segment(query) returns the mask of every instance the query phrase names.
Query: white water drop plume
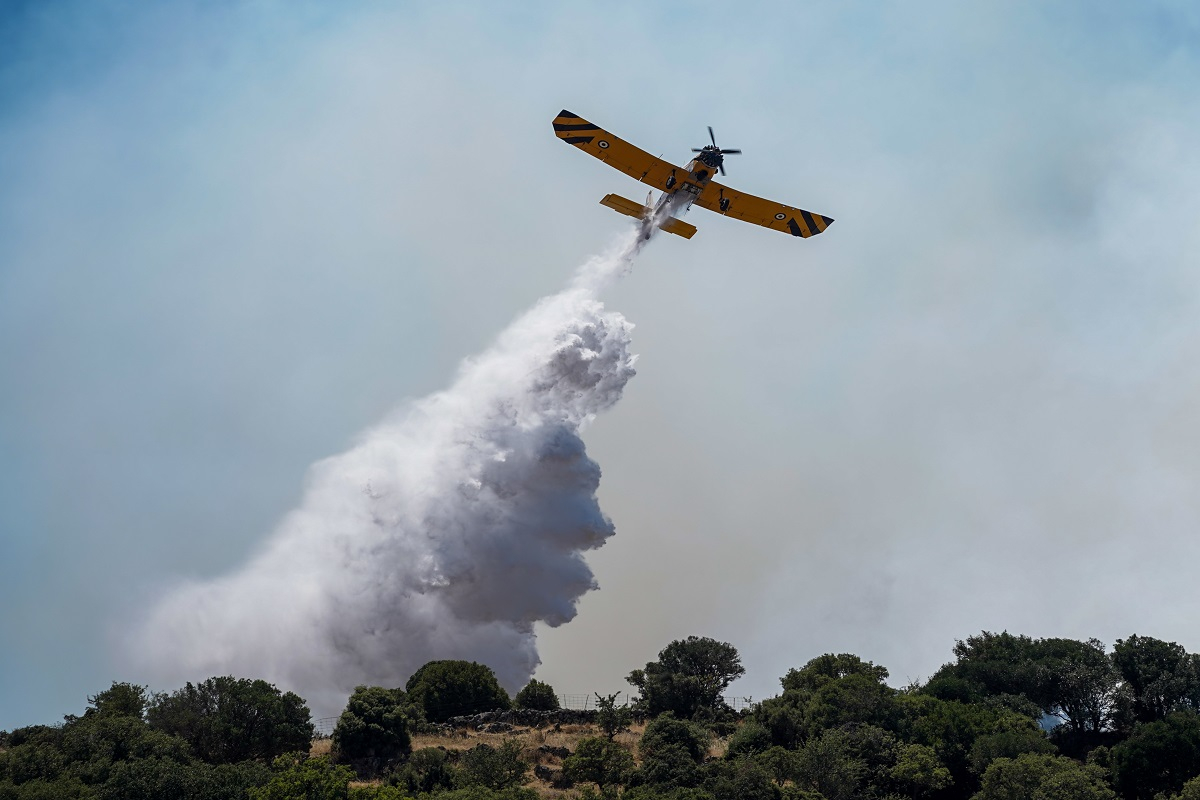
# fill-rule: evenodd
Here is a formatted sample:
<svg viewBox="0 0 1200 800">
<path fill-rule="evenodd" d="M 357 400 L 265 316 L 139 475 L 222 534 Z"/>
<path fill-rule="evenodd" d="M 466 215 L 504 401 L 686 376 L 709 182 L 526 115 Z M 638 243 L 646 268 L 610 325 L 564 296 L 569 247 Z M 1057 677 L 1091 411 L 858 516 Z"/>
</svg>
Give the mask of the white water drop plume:
<svg viewBox="0 0 1200 800">
<path fill-rule="evenodd" d="M 317 715 L 337 713 L 356 684 L 399 686 L 422 664 L 432 659 L 461 658 L 488 664 L 511 692 L 525 683 L 539 663 L 533 624 L 561 625 L 574 617 L 579 597 L 597 585 L 582 555 L 614 534 L 614 526 L 596 501 L 600 467 L 587 456 L 579 429 L 616 402 L 634 372 L 629 323 L 596 299 L 601 288 L 626 269 L 646 240 L 636 233 L 584 266 L 566 290 L 542 300 L 513 322 L 484 353 L 464 362 L 452 386 L 407 406 L 363 435 L 351 450 L 312 465 L 301 505 L 286 516 L 258 554 L 230 575 L 178 584 L 163 595 L 133 632 L 133 652 L 148 678 L 179 682 L 223 674 L 264 678 L 304 696 Z"/>
</svg>

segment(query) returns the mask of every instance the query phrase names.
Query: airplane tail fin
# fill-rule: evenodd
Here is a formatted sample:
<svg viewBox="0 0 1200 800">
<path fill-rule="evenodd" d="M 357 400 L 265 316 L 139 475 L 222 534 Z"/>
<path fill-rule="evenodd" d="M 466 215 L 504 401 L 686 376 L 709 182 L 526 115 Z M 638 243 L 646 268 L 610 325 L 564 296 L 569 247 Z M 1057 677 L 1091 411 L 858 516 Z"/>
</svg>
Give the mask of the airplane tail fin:
<svg viewBox="0 0 1200 800">
<path fill-rule="evenodd" d="M 647 211 L 645 206 L 615 194 L 607 194 L 600 203 L 622 214 L 638 219 L 645 219 Z M 697 231 L 696 227 L 674 217 L 668 217 L 657 226 L 666 232 L 690 239 Z"/>
</svg>

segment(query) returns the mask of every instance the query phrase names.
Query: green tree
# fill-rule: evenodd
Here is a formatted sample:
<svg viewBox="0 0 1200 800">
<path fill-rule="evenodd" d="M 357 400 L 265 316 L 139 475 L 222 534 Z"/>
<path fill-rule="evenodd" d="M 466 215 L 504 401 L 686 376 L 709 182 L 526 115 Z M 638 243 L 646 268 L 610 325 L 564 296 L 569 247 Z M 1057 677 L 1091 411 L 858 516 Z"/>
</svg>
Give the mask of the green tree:
<svg viewBox="0 0 1200 800">
<path fill-rule="evenodd" d="M 928 746 L 916 744 L 905 744 L 897 748 L 896 759 L 889 772 L 890 779 L 904 790 L 905 796 L 916 798 L 929 796 L 949 786 L 953 781 L 950 771 L 942 764 L 935 751 Z"/>
<path fill-rule="evenodd" d="M 298 753 L 276 758 L 273 765 L 274 773 L 265 786 L 250 789 L 248 793 L 249 800 L 349 800 L 349 783 L 354 777 L 354 773 L 347 767 L 334 764 L 326 757 L 308 758 Z"/>
<path fill-rule="evenodd" d="M 431 793 L 454 788 L 456 771 L 451 764 L 446 750 L 434 747 L 414 751 L 401 768 L 397 769 L 389 779 L 391 783 L 404 788 L 410 795 Z"/>
<path fill-rule="evenodd" d="M 147 720 L 153 728 L 182 738 L 189 743 L 196 755 L 208 763 L 230 763 L 250 759 L 268 760 L 289 752 L 308 749 L 314 734 L 309 711 L 302 698 L 291 692 L 284 693 L 264 680 L 239 679 L 228 677 L 212 677 L 196 686 L 190 683 L 174 693 L 154 695 L 147 712 Z"/>
<path fill-rule="evenodd" d="M 1022 727 L 1011 728 L 980 736 L 975 739 L 969 754 L 971 769 L 981 776 L 990 764 L 998 758 L 1014 759 L 1023 754 L 1053 754 L 1058 750 L 1042 731 Z"/>
<path fill-rule="evenodd" d="M 1196 659 L 1188 656 L 1184 648 L 1177 643 L 1134 635 L 1115 643 L 1112 660 L 1125 684 L 1129 703 L 1127 718 L 1122 720 L 1124 728 L 1136 722 L 1152 722 L 1164 719 L 1173 709 L 1189 703 L 1200 691 L 1200 676 L 1196 668 Z"/>
<path fill-rule="evenodd" d="M 129 683 L 113 682 L 110 688 L 88 698 L 90 707 L 84 714 L 93 713 L 114 716 L 128 716 L 143 719 L 150 700 L 147 687 Z"/>
<path fill-rule="evenodd" d="M 706 755 L 711 740 L 707 730 L 690 721 L 676 719 L 672 714 L 668 713 L 656 718 L 648 724 L 638 745 L 638 751 L 642 761 L 641 766 L 630 779 L 631 785 L 645 785 L 666 789 L 696 787 L 702 778 L 698 766 Z"/>
<path fill-rule="evenodd" d="M 1117 796 L 1106 783 L 1103 769 L 1090 765 L 1084 765 L 1066 757 L 1043 754 L 1024 754 L 1015 759 L 1001 758 L 993 762 L 983 775 L 982 787 L 972 800 L 1116 800 Z"/>
<path fill-rule="evenodd" d="M 695 764 L 701 762 L 706 756 L 710 742 L 710 737 L 707 731 L 694 723 L 686 720 L 681 720 L 668 713 L 654 719 L 647 725 L 639 742 L 639 753 L 643 759 L 652 758 L 660 751 L 668 747 L 676 746 L 681 748 Z"/>
<path fill-rule="evenodd" d="M 409 679 L 405 688 L 410 699 L 422 708 L 426 719 L 432 722 L 443 722 L 452 717 L 512 707 L 509 696 L 499 684 L 493 671 L 485 665 L 461 660 L 442 660 L 429 662 L 416 671 Z"/>
<path fill-rule="evenodd" d="M 735 760 L 714 762 L 704 766 L 702 786 L 717 800 L 780 800 L 781 793 L 770 771 L 753 759 L 744 758 Z"/>
<path fill-rule="evenodd" d="M 772 748 L 772 738 L 769 730 L 758 721 L 751 719 L 744 722 L 729 739 L 724 758 L 733 759 L 750 756 L 765 752 Z"/>
<path fill-rule="evenodd" d="M 497 791 L 521 785 L 525 782 L 528 765 L 521 757 L 522 747 L 517 739 L 507 739 L 498 747 L 494 748 L 486 744 L 479 744 L 460 755 L 459 764 L 463 785 L 468 786 L 481 786 Z"/>
<path fill-rule="evenodd" d="M 1165 798 L 1165 800 L 1200 800 L 1200 776 L 1185 783 L 1181 790 L 1178 794 Z"/>
<path fill-rule="evenodd" d="M 781 681 L 784 691 L 815 691 L 828 682 L 852 675 L 863 675 L 878 683 L 883 683 L 887 678 L 889 673 L 885 667 L 862 661 L 858 656 L 851 654 L 824 654 L 809 661 L 800 669 L 791 668 Z"/>
<path fill-rule="evenodd" d="M 975 745 L 982 738 L 1006 731 L 1021 731 L 1045 739 L 1035 721 L 1002 705 L 989 705 L 943 700 L 920 693 L 916 694 L 902 694 L 896 699 L 901 714 L 896 731 L 904 741 L 931 747 L 951 773 L 956 791 L 967 795 L 978 786 L 980 772 L 975 771 Z"/>
<path fill-rule="evenodd" d="M 857 755 L 847 732 L 839 729 L 825 731 L 821 736 L 810 741 L 797 752 L 795 764 L 797 787 L 816 791 L 829 800 L 850 800 L 859 796 L 859 788 L 868 772 L 868 765 Z"/>
<path fill-rule="evenodd" d="M 336 760 L 353 763 L 362 774 L 373 773 L 406 755 L 410 749 L 409 717 L 406 713 L 407 699 L 403 690 L 377 687 L 358 686 L 350 696 L 346 708 L 340 716 L 333 732 L 333 750 Z"/>
<path fill-rule="evenodd" d="M 977 703 L 989 698 L 1023 697 L 1035 704 L 1044 714 L 1057 716 L 1066 723 L 1068 731 L 1079 736 L 1095 735 L 1106 728 L 1114 709 L 1118 677 L 1102 643 L 1094 639 L 1084 642 L 1063 638 L 1034 639 L 1005 632 L 997 634 L 985 631 L 957 643 L 954 649 L 957 662 L 943 666 L 921 691 L 943 699 Z"/>
<path fill-rule="evenodd" d="M 641 692 L 639 703 L 648 715 L 655 716 L 669 711 L 681 718 L 693 718 L 701 708 L 714 708 L 723 704 L 721 696 L 730 683 L 745 673 L 736 649 L 730 644 L 703 637 L 690 636 L 684 640 L 673 641 L 659 653 L 657 661 L 647 663 L 644 669 L 632 671 L 626 680 Z"/>
<path fill-rule="evenodd" d="M 563 760 L 563 770 L 565 778 L 576 783 L 594 783 L 603 792 L 624 784 L 634 767 L 634 760 L 630 753 L 614 741 L 603 737 L 593 737 L 580 740 L 572 754 Z"/>
<path fill-rule="evenodd" d="M 516 694 L 513 705 L 517 708 L 541 711 L 556 711 L 560 709 L 559 699 L 554 690 L 549 684 L 531 678 L 527 685 Z"/>
<path fill-rule="evenodd" d="M 1127 740 L 1111 748 L 1111 763 L 1116 787 L 1126 798 L 1152 798 L 1158 793 L 1178 792 L 1188 780 L 1200 775 L 1200 716 L 1191 711 L 1179 711 L 1167 715 L 1164 719 L 1137 726 Z"/>
<path fill-rule="evenodd" d="M 595 693 L 597 703 L 596 724 L 602 729 L 609 740 L 613 739 L 616 733 L 626 729 L 631 719 L 631 710 L 626 706 L 616 706 L 617 693 L 605 696 Z"/>
</svg>

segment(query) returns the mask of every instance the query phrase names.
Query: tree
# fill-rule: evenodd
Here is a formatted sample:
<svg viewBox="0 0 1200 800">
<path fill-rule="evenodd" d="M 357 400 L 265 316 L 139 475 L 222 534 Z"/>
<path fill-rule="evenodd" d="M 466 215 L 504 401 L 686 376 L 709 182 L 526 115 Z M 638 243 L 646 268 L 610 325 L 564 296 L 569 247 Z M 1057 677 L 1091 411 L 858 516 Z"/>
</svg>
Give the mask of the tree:
<svg viewBox="0 0 1200 800">
<path fill-rule="evenodd" d="M 500 687 L 493 671 L 485 665 L 461 660 L 440 660 L 426 663 L 410 677 L 405 688 L 410 699 L 423 709 L 426 719 L 432 722 L 443 722 L 453 717 L 500 709 L 510 709 L 511 702 L 506 691 Z"/>
<path fill-rule="evenodd" d="M 827 682 L 853 675 L 862 675 L 882 684 L 890 674 L 885 667 L 862 661 L 858 656 L 851 654 L 825 654 L 809 661 L 800 669 L 791 668 L 781 681 L 784 691 L 815 691 Z"/>
<path fill-rule="evenodd" d="M 957 643 L 954 649 L 957 662 L 943 666 L 921 691 L 943 699 L 978 703 L 990 698 L 1024 697 L 1036 705 L 1044 715 L 1057 716 L 1066 723 L 1068 731 L 1078 736 L 1097 734 L 1106 728 L 1114 707 L 1118 678 L 1101 642 L 1094 639 L 1084 642 L 1061 638 L 1033 639 L 1004 632 L 997 634 L 986 631 Z"/>
<path fill-rule="evenodd" d="M 611 741 L 617 732 L 624 730 L 628 727 L 631 716 L 631 710 L 626 706 L 616 706 L 617 693 L 605 696 L 595 693 L 597 700 L 596 724 L 604 731 L 607 738 Z"/>
<path fill-rule="evenodd" d="M 634 761 L 630 753 L 614 741 L 603 737 L 590 737 L 579 741 L 574 752 L 563 760 L 563 773 L 568 780 L 578 783 L 595 783 L 601 792 L 624 784 L 634 767 Z"/>
<path fill-rule="evenodd" d="M 1105 783 L 1103 770 L 1091 765 L 1084 765 L 1066 757 L 1044 754 L 1024 754 L 1015 759 L 1001 758 L 993 762 L 984 773 L 980 792 L 972 800 L 1076 800 L 1116 800 L 1117 796 Z"/>
<path fill-rule="evenodd" d="M 1182 646 L 1150 637 L 1133 636 L 1115 643 L 1112 659 L 1128 691 L 1131 719 L 1123 720 L 1125 728 L 1132 722 L 1152 722 L 1164 719 L 1169 712 L 1200 694 L 1200 675 L 1197 671 L 1195 657 L 1190 658 Z"/>
<path fill-rule="evenodd" d="M 291 692 L 284 693 L 265 681 L 215 676 L 197 685 L 189 684 L 174 693 L 154 695 L 147 712 L 147 720 L 153 728 L 185 739 L 199 758 L 212 764 L 229 763 L 250 759 L 269 760 L 285 753 L 308 749 L 314 734 L 309 711 L 302 698 Z"/>
<path fill-rule="evenodd" d="M 1167 715 L 1163 720 L 1138 725 L 1127 740 L 1112 748 L 1111 761 L 1115 786 L 1126 798 L 1152 798 L 1157 793 L 1178 792 L 1188 780 L 1200 775 L 1200 716 L 1191 711 L 1178 711 Z"/>
<path fill-rule="evenodd" d="M 361 774 L 373 773 L 382 767 L 392 763 L 408 753 L 410 749 L 409 716 L 405 713 L 407 698 L 402 690 L 377 687 L 358 686 L 353 692 L 333 731 L 333 750 L 337 760 L 354 764 Z"/>
<path fill-rule="evenodd" d="M 710 742 L 708 733 L 697 725 L 688 721 L 677 719 L 672 714 L 664 714 L 651 721 L 645 729 L 639 744 L 639 753 L 643 759 L 655 757 L 660 751 L 670 747 L 680 747 L 694 763 L 700 763 L 706 756 Z"/>
<path fill-rule="evenodd" d="M 527 685 L 516 694 L 513 705 L 517 708 L 541 711 L 556 711 L 560 709 L 559 699 L 550 685 L 532 678 Z"/>
<path fill-rule="evenodd" d="M 1053 754 L 1058 750 L 1042 731 L 1026 728 L 1010 728 L 978 737 L 972 745 L 969 756 L 971 769 L 981 776 L 990 764 L 998 758 L 1014 759 L 1025 753 L 1040 754 Z"/>
<path fill-rule="evenodd" d="M 858 797 L 859 787 L 868 771 L 867 764 L 856 756 L 847 732 L 842 730 L 831 730 L 808 742 L 797 754 L 795 763 L 796 783 L 802 788 L 813 789 L 829 800 L 849 800 Z"/>
<path fill-rule="evenodd" d="M 394 773 L 389 780 L 393 783 L 404 788 L 411 795 L 426 794 L 453 788 L 455 784 L 455 769 L 450 765 L 447 751 L 440 748 L 430 747 L 418 750 L 412 753 L 403 766 Z"/>
<path fill-rule="evenodd" d="M 1037 659 L 1042 708 L 1045 712 L 1061 719 L 1069 731 L 1077 736 L 1097 735 L 1107 728 L 1112 716 L 1119 676 L 1101 641 L 1092 638 L 1086 642 L 1061 638 L 1049 638 L 1037 641 L 1034 651 Z"/>
<path fill-rule="evenodd" d="M 147 687 L 133 684 L 114 681 L 110 688 L 88 698 L 90 707 L 84 714 L 92 713 L 115 716 L 126 716 L 143 719 L 149 700 Z"/>
<path fill-rule="evenodd" d="M 739 760 L 714 762 L 706 765 L 703 770 L 703 787 L 709 791 L 715 800 L 780 800 L 780 791 L 770 771 L 753 759 L 744 758 Z"/>
<path fill-rule="evenodd" d="M 648 715 L 654 716 L 669 711 L 681 718 L 692 718 L 700 708 L 713 708 L 722 703 L 721 695 L 732 681 L 744 674 L 737 650 L 730 644 L 703 637 L 690 636 L 686 639 L 673 641 L 658 654 L 658 661 L 647 663 L 644 669 L 632 671 L 626 680 L 641 692 L 640 704 Z"/>
<path fill-rule="evenodd" d="M 909 797 L 925 797 L 949 786 L 953 781 L 950 771 L 943 765 L 932 748 L 916 744 L 907 744 L 897 747 L 895 762 L 889 772 L 889 778 L 905 790 L 905 795 Z"/>
<path fill-rule="evenodd" d="M 772 738 L 769 730 L 753 718 L 744 722 L 729 739 L 724 758 L 733 759 L 750 756 L 765 752 L 772 748 Z"/>
<path fill-rule="evenodd" d="M 497 749 L 485 744 L 479 744 L 462 754 L 459 761 L 463 782 L 467 786 L 481 786 L 498 791 L 524 784 L 528 766 L 521 758 L 521 744 L 515 739 L 507 739 Z"/>
<path fill-rule="evenodd" d="M 274 774 L 265 786 L 250 789 L 248 796 L 250 800 L 349 800 L 349 783 L 355 776 L 348 767 L 333 764 L 325 757 L 310 758 L 297 754 L 277 758 L 273 764 Z"/>
<path fill-rule="evenodd" d="M 639 743 L 638 750 L 642 761 L 641 766 L 630 779 L 630 784 L 641 784 L 666 788 L 693 787 L 698 785 L 701 777 L 698 766 L 707 754 L 709 743 L 709 732 L 692 722 L 678 719 L 668 712 L 656 718 L 648 724 Z"/>
</svg>

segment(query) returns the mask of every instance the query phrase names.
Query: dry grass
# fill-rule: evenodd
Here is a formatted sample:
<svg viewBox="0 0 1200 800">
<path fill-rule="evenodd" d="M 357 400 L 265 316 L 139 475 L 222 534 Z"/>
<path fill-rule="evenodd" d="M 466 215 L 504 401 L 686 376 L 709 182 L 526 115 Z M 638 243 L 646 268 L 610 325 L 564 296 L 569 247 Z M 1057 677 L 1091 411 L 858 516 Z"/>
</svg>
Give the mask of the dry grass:
<svg viewBox="0 0 1200 800">
<path fill-rule="evenodd" d="M 413 735 L 411 745 L 414 750 L 433 747 L 454 751 L 464 751 L 483 743 L 495 747 L 510 739 L 515 739 L 521 743 L 524 757 L 531 765 L 543 765 L 556 769 L 561 769 L 561 758 L 539 749 L 544 746 L 552 748 L 565 748 L 573 752 L 581 739 L 604 735 L 598 727 L 590 725 L 562 725 L 542 728 L 516 727 L 511 731 L 502 733 L 486 733 L 465 729 L 459 729 L 451 733 L 423 734 Z M 576 796 L 577 789 L 563 790 L 554 788 L 547 782 L 537 779 L 531 772 L 526 787 L 535 789 L 543 800 L 567 800 Z M 630 729 L 615 735 L 615 740 L 637 758 L 637 746 L 645 729 L 645 723 L 632 725 Z M 726 739 L 714 739 L 707 754 L 711 757 L 718 757 L 724 754 L 728 744 Z M 330 740 L 315 740 L 310 755 L 327 755 L 331 746 Z"/>
</svg>

